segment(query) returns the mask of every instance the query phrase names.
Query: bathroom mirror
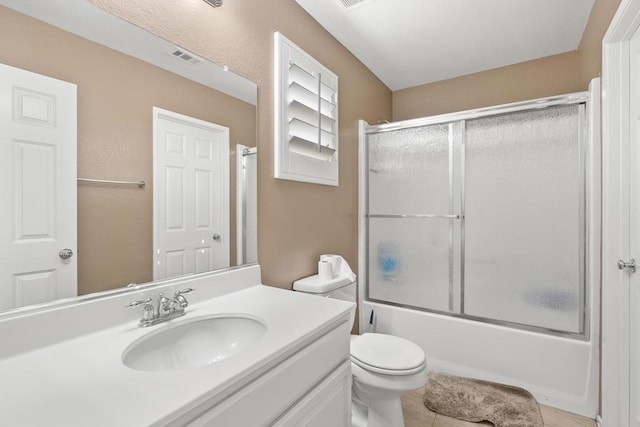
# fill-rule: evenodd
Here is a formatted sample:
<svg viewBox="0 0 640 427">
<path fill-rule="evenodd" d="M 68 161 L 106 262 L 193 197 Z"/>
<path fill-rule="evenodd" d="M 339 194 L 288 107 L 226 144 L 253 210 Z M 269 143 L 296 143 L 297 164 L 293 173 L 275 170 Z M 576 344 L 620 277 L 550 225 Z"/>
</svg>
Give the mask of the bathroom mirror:
<svg viewBox="0 0 640 427">
<path fill-rule="evenodd" d="M 257 87 L 254 83 L 98 8 L 84 0 L 0 0 L 0 64 L 73 84 L 76 92 L 77 150 L 77 175 L 70 193 L 77 191 L 77 207 L 57 216 L 76 218 L 77 247 L 57 247 L 52 257 L 58 264 L 77 269 L 77 289 L 74 294 L 64 290 L 67 282 L 52 269 L 34 269 L 28 274 L 9 270 L 15 262 L 9 259 L 11 247 L 0 250 L 0 312 L 58 299 L 120 289 L 130 285 L 233 266 L 256 261 L 255 222 L 255 184 L 241 182 L 244 176 L 255 179 L 255 173 L 240 170 L 245 166 L 255 165 L 255 161 L 242 161 L 247 156 L 255 156 Z M 214 214 L 223 218 L 216 228 L 210 228 L 197 243 L 160 243 L 158 235 L 196 217 L 193 229 L 202 228 Z M 64 107 L 62 99 L 29 92 L 18 106 L 36 122 L 41 119 L 39 105 L 60 112 Z M 177 165 L 159 154 L 182 149 L 197 163 L 176 175 Z M 197 135 L 176 137 L 175 129 L 159 131 L 163 119 L 176 123 L 178 118 L 188 123 Z M 36 199 L 29 207 L 21 202 L 31 221 L 46 216 Z M 0 235 L 5 237 L 13 233 L 16 209 L 0 217 L 4 228 L 13 230 Z M 200 161 L 205 152 L 224 157 L 204 172 Z M 210 150 L 208 137 L 199 133 L 204 124 L 216 130 Z M 65 192 L 53 187 L 45 195 Z M 159 274 L 159 263 L 171 265 Z M 213 256 L 206 248 L 222 248 Z M 172 209 L 178 199 L 184 202 L 179 209 Z M 29 259 L 34 251 L 30 250 L 20 260 Z M 22 149 L 20 156 L 28 157 L 29 149 Z M 252 236 L 242 235 L 243 230 L 252 230 Z M 185 203 L 189 197 L 197 199 L 193 204 Z M 53 185 L 42 172 L 43 182 Z M 160 245 L 168 255 L 160 257 Z M 17 103 L 15 94 L 5 96 Z"/>
</svg>

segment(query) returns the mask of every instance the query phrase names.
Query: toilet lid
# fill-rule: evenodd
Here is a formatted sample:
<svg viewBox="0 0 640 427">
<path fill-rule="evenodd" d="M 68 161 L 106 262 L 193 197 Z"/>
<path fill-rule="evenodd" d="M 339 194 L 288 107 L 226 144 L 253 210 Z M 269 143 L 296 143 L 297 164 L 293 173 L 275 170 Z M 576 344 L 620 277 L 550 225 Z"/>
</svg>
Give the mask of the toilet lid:
<svg viewBox="0 0 640 427">
<path fill-rule="evenodd" d="M 421 347 L 410 341 L 402 338 L 386 334 L 370 333 L 366 333 L 351 342 L 351 355 L 352 361 L 363 368 L 376 372 L 387 374 L 395 374 L 399 375 L 413 373 L 417 372 L 424 368 L 426 362 L 424 352 Z"/>
</svg>

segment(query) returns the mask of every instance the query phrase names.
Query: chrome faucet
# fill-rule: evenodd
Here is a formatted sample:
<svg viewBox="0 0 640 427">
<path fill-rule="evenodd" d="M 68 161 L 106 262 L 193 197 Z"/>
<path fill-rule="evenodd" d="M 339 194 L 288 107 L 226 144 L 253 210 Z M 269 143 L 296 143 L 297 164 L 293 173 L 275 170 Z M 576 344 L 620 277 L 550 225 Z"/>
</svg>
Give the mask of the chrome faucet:
<svg viewBox="0 0 640 427">
<path fill-rule="evenodd" d="M 185 314 L 185 309 L 188 305 L 188 302 L 184 295 L 195 291 L 191 288 L 185 288 L 187 289 L 175 291 L 173 298 L 168 298 L 164 296 L 164 292 L 159 294 L 157 307 L 153 307 L 152 298 L 147 298 L 141 301 L 134 301 L 126 305 L 125 308 L 130 308 L 143 307 L 143 314 L 138 326 L 146 327 L 167 321 L 181 316 Z"/>
</svg>

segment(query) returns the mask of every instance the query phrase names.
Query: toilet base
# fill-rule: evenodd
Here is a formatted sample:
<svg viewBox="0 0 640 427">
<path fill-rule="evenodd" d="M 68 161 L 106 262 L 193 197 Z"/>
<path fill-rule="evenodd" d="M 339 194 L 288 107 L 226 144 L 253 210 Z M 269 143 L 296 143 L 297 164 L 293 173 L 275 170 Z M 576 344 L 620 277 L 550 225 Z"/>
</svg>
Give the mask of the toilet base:
<svg viewBox="0 0 640 427">
<path fill-rule="evenodd" d="M 366 406 L 360 404 L 352 399 L 352 427 L 367 427 L 367 423 L 368 411 Z"/>
<path fill-rule="evenodd" d="M 401 401 L 399 397 L 382 399 L 369 399 L 366 404 L 359 401 L 359 396 L 354 394 L 352 401 L 352 427 L 404 427 L 404 421 Z"/>
</svg>

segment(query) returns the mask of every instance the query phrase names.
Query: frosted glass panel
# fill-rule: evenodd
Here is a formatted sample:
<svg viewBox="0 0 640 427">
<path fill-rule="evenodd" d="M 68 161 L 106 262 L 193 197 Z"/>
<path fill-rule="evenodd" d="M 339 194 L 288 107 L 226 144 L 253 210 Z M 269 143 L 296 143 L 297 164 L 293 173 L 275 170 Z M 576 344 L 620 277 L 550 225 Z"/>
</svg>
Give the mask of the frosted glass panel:
<svg viewBox="0 0 640 427">
<path fill-rule="evenodd" d="M 582 313 L 581 255 L 580 250 L 581 237 L 580 196 L 583 185 L 580 181 L 579 105 L 570 105 L 467 121 L 465 199 L 465 274 L 464 293 L 466 314 L 572 332 L 579 332 Z"/>
<path fill-rule="evenodd" d="M 448 124 L 444 124 L 369 135 L 369 214 L 449 214 L 450 185 L 450 133 Z"/>
<path fill-rule="evenodd" d="M 450 256 L 449 245 L 451 220 L 443 219 L 393 219 L 371 218 L 369 222 L 369 270 L 368 274 L 369 288 L 369 299 L 385 301 L 422 308 L 444 311 L 449 311 Z M 459 228 L 459 220 L 455 226 Z"/>
</svg>

